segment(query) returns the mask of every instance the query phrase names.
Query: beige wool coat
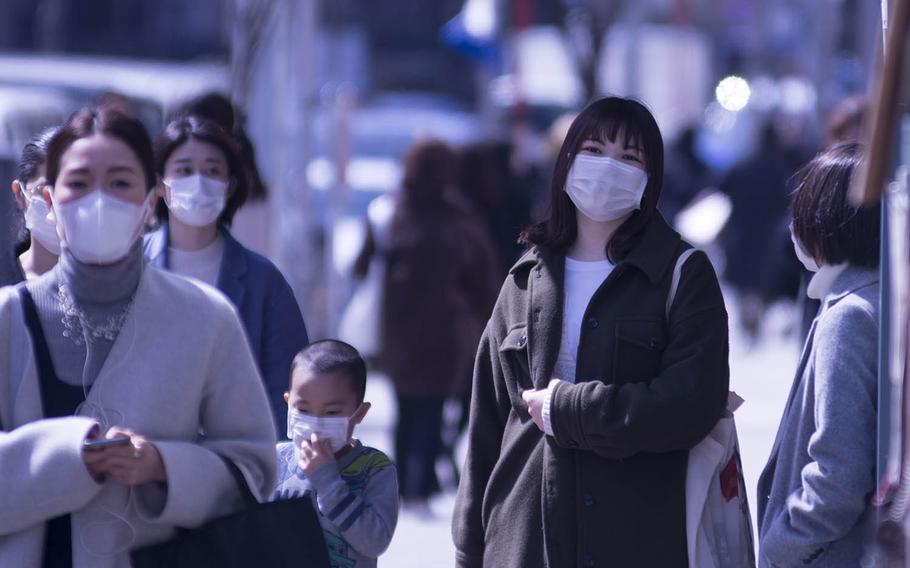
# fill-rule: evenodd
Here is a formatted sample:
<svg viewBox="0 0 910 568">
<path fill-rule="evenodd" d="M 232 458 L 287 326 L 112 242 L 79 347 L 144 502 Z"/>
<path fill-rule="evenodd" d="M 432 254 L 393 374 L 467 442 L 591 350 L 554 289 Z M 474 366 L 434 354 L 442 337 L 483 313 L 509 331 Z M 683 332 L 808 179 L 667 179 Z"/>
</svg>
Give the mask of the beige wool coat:
<svg viewBox="0 0 910 568">
<path fill-rule="evenodd" d="M 68 418 L 43 419 L 36 365 L 17 290 L 11 287 L 0 289 L 0 423 L 5 431 L 0 431 L 0 568 L 38 568 L 41 564 L 46 520 L 71 512 L 74 568 L 128 568 L 129 549 L 168 538 L 177 527 L 195 527 L 214 517 L 234 510 L 240 503 L 239 492 L 219 454 L 236 461 L 252 489 L 263 500 L 272 492 L 275 476 L 274 427 L 260 377 L 235 309 L 218 291 L 146 265 L 129 315 L 80 413 Z M 89 476 L 81 456 L 81 443 L 93 426 L 98 423 L 128 427 L 152 441 L 160 452 L 168 477 L 167 485 L 152 483 L 130 489 L 111 481 L 98 484 Z"/>
</svg>

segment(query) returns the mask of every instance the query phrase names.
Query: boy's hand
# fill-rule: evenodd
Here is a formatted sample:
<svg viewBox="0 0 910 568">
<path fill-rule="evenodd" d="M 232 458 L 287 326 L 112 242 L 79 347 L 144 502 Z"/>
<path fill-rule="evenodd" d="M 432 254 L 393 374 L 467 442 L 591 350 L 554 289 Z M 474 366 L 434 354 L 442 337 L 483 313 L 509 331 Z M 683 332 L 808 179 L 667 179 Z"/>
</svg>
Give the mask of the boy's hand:
<svg viewBox="0 0 910 568">
<path fill-rule="evenodd" d="M 327 463 L 334 462 L 335 458 L 329 440 L 321 441 L 315 433 L 312 433 L 310 439 L 303 441 L 300 448 L 298 465 L 304 473 L 308 475 Z"/>
</svg>

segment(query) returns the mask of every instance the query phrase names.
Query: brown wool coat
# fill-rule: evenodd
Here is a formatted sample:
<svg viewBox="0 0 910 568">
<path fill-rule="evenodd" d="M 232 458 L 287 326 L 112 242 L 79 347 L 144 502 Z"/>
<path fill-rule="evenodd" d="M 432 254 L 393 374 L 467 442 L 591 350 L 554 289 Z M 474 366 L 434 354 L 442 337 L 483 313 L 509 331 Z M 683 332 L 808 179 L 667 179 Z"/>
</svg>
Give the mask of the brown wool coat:
<svg viewBox="0 0 910 568">
<path fill-rule="evenodd" d="M 401 230 L 394 230 L 386 257 L 387 266 L 382 307 L 382 351 L 379 364 L 391 379 L 400 395 L 412 397 L 442 398 L 466 394 L 470 387 L 472 363 L 483 328 L 495 301 L 499 277 L 493 244 L 481 224 L 457 207 L 448 206 L 431 213 L 410 216 Z"/>
<path fill-rule="evenodd" d="M 687 245 L 658 214 L 646 229 L 640 241 L 597 290 L 588 307 L 578 349 L 576 384 L 562 383 L 555 391 L 550 413 L 555 436 L 545 436 L 532 422 L 520 394 L 524 389 L 545 388 L 552 376 L 560 342 L 563 305 L 564 257 L 535 247 L 517 263 L 506 280 L 481 342 L 475 368 L 468 451 L 452 523 L 459 567 L 510 568 L 589 566 L 687 567 L 685 520 L 685 479 L 688 450 L 712 430 L 726 403 L 729 377 L 727 315 L 714 270 L 705 254 L 696 252 L 684 265 L 678 291 L 667 321 L 665 307 L 675 262 Z"/>
</svg>

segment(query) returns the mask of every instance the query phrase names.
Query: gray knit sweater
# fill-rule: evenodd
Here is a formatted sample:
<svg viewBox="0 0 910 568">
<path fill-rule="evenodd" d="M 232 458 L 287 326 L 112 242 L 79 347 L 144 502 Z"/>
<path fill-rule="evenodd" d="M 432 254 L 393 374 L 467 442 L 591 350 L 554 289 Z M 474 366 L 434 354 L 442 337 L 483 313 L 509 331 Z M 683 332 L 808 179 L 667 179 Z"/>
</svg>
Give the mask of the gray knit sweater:
<svg viewBox="0 0 910 568">
<path fill-rule="evenodd" d="M 113 345 L 113 341 L 101 338 L 78 342 L 64 336 L 64 315 L 59 293 L 59 285 L 63 282 L 73 303 L 92 322 L 104 322 L 122 312 L 129 303 L 138 286 L 144 263 L 141 247 L 138 241 L 123 259 L 108 265 L 90 265 L 78 261 L 64 245 L 58 263 L 55 268 L 42 276 L 27 283 L 27 288 L 34 298 L 44 333 L 46 337 L 55 371 L 62 382 L 72 385 L 83 385 L 88 389 L 98 375 Z M 75 331 L 81 334 L 81 328 L 77 325 Z"/>
</svg>

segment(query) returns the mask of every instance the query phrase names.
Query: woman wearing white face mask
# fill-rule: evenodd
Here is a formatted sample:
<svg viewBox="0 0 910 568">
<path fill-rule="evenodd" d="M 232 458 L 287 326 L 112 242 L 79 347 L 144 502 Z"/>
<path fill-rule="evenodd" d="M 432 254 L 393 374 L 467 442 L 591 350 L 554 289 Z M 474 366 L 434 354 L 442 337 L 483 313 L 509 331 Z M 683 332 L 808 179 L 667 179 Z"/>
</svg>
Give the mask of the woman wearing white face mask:
<svg viewBox="0 0 910 568">
<path fill-rule="evenodd" d="M 688 566 L 685 489 L 688 451 L 711 431 L 724 410 L 728 395 L 727 316 L 715 273 L 707 257 L 698 251 L 682 261 L 674 302 L 666 305 L 678 260 L 690 248 L 656 210 L 663 179 L 663 143 L 655 119 L 642 104 L 629 99 L 607 98 L 592 102 L 572 123 L 557 159 L 552 181 L 550 218 L 522 234 L 530 249 L 510 271 L 483 336 L 476 360 L 467 453 L 453 521 L 458 566 L 532 567 L 537 566 Z"/>
<path fill-rule="evenodd" d="M 278 433 L 285 427 L 287 407 L 282 399 L 293 357 L 308 343 L 306 327 L 292 290 L 280 271 L 267 259 L 245 248 L 231 236 L 229 229 L 233 216 L 245 201 L 248 189 L 247 177 L 234 140 L 215 123 L 191 116 L 171 122 L 155 142 L 155 157 L 157 170 L 162 179 L 163 203 L 159 204 L 158 216 L 164 225 L 145 237 L 145 253 L 151 264 L 216 287 L 230 299 L 239 312 L 265 384 Z"/>
<path fill-rule="evenodd" d="M 25 284 L 0 290 L 0 368 L 7 370 L 0 375 L 0 509 L 0 566 L 121 568 L 129 566 L 129 549 L 171 537 L 175 528 L 196 526 L 241 504 L 239 490 L 222 458 L 234 461 L 245 473 L 254 492 L 265 498 L 271 491 L 275 471 L 272 428 L 266 397 L 240 323 L 232 307 L 219 295 L 145 264 L 139 240 L 156 180 L 150 139 L 140 123 L 108 109 L 79 111 L 61 128 L 48 145 L 46 199 L 51 203 L 62 245 L 60 260 L 55 269 Z"/>
<path fill-rule="evenodd" d="M 19 262 L 24 278 L 31 279 L 41 275 L 53 268 L 56 264 L 60 251 L 60 243 L 55 224 L 49 219 L 49 207 L 44 198 L 43 191 L 47 183 L 45 166 L 47 147 L 50 140 L 57 131 L 57 126 L 46 130 L 25 145 L 17 169 L 17 179 L 12 182 L 12 190 L 17 202 L 25 217 L 25 224 L 29 232 L 28 248 L 19 255 Z"/>
</svg>

